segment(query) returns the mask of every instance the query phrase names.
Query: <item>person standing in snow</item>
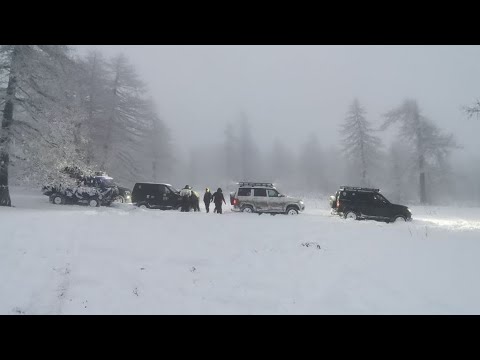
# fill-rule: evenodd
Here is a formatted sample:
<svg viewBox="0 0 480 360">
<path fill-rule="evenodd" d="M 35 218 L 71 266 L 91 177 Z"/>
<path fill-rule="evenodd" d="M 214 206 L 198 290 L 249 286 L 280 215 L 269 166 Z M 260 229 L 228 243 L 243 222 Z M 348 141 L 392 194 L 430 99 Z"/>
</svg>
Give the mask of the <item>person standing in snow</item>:
<svg viewBox="0 0 480 360">
<path fill-rule="evenodd" d="M 207 214 L 208 212 L 209 214 L 209 208 L 210 204 L 213 200 L 213 196 L 210 191 L 209 188 L 206 188 L 205 193 L 203 199 L 205 206 Z"/>
<path fill-rule="evenodd" d="M 215 212 L 221 214 L 222 214 L 222 200 L 226 205 L 226 202 L 223 195 L 222 190 L 221 188 L 218 188 L 216 192 L 213 195 L 213 199 L 215 206 Z"/>
<path fill-rule="evenodd" d="M 181 212 L 189 212 L 190 210 L 190 206 L 192 193 L 191 188 L 189 185 L 187 185 L 180 191 L 180 195 L 182 199 L 182 203 Z"/>
<path fill-rule="evenodd" d="M 195 212 L 200 212 L 199 201 L 200 196 L 196 191 L 192 190 L 191 201 L 191 205 Z"/>
</svg>

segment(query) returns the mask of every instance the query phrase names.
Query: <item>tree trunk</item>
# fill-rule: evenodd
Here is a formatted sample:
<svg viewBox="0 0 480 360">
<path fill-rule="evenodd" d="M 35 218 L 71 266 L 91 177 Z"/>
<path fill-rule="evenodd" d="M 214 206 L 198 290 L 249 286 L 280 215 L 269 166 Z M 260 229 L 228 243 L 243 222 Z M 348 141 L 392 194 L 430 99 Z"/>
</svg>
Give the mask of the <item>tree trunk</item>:
<svg viewBox="0 0 480 360">
<path fill-rule="evenodd" d="M 13 50 L 8 83 L 6 94 L 6 99 L 3 111 L 0 142 L 0 206 L 11 206 L 11 202 L 8 183 L 9 157 L 9 146 L 11 139 L 11 132 L 10 130 L 13 122 L 14 106 L 14 101 L 16 93 L 17 84 L 16 67 L 18 49 L 17 45 Z"/>
<path fill-rule="evenodd" d="M 420 155 L 419 160 L 419 173 L 420 199 L 420 203 L 422 204 L 426 204 L 427 202 L 426 190 L 425 175 L 424 164 L 425 160 L 423 155 Z"/>
<path fill-rule="evenodd" d="M 101 171 L 106 171 L 107 163 L 109 159 L 109 153 L 111 146 L 112 137 L 112 133 L 114 130 L 114 119 L 116 108 L 116 102 L 119 80 L 120 73 L 119 65 L 117 65 L 115 78 L 114 82 L 114 86 L 112 90 L 112 106 L 110 115 L 108 119 L 107 130 L 107 136 L 103 147 L 104 149 L 104 155 L 101 167 Z"/>
</svg>

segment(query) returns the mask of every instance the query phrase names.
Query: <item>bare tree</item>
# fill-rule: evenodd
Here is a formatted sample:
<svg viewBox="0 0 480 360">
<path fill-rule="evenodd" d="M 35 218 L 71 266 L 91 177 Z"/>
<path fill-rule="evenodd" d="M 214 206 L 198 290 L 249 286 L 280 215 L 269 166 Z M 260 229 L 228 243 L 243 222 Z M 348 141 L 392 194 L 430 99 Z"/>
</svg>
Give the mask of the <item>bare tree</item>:
<svg viewBox="0 0 480 360">
<path fill-rule="evenodd" d="M 140 156 L 146 160 L 145 164 L 151 164 L 152 176 L 153 181 L 165 181 L 165 177 L 170 174 L 173 168 L 173 156 L 171 150 L 171 137 L 169 129 L 155 111 L 153 101 L 150 100 L 147 104 L 146 122 L 148 127 L 147 142 L 143 144 L 143 152 Z M 147 173 L 148 166 L 146 166 L 145 172 Z"/>
<path fill-rule="evenodd" d="M 357 99 L 355 99 L 350 107 L 345 120 L 341 127 L 340 131 L 342 138 L 342 151 L 347 158 L 357 164 L 359 164 L 359 168 L 361 173 L 361 182 L 363 186 L 369 184 L 368 177 L 368 172 L 375 162 L 378 156 L 378 152 L 381 145 L 381 140 L 377 136 L 373 135 L 373 130 L 365 117 L 366 112 Z"/>
<path fill-rule="evenodd" d="M 253 139 L 249 122 L 246 114 L 242 112 L 240 117 L 239 126 L 240 130 L 239 143 L 239 151 L 241 174 L 242 180 L 249 180 L 253 179 L 256 175 L 256 170 L 258 170 L 256 166 L 257 159 L 255 156 L 256 150 L 256 146 Z"/>
<path fill-rule="evenodd" d="M 273 143 L 271 151 L 268 158 L 268 166 L 265 167 L 269 174 L 267 174 L 271 177 L 271 181 L 280 182 L 284 185 L 289 184 L 293 179 L 294 168 L 295 158 L 290 150 L 283 142 L 276 138 Z"/>
<path fill-rule="evenodd" d="M 107 116 L 107 111 L 111 99 L 109 90 L 107 64 L 100 52 L 96 51 L 90 51 L 84 59 L 81 59 L 81 64 L 83 71 L 83 88 L 84 92 L 82 97 L 83 103 L 82 103 L 86 116 L 85 121 L 79 125 L 78 129 L 79 133 L 82 127 L 85 129 L 87 142 L 86 147 L 86 164 L 95 164 L 96 156 L 95 152 L 99 150 L 98 146 L 106 135 L 102 131 L 102 118 Z"/>
<path fill-rule="evenodd" d="M 224 150 L 225 172 L 226 180 L 230 181 L 237 177 L 237 170 L 236 162 L 238 158 L 238 138 L 235 133 L 235 130 L 232 124 L 229 122 L 226 126 L 224 133 L 225 137 L 223 146 Z"/>
<path fill-rule="evenodd" d="M 323 164 L 324 162 L 322 150 L 319 143 L 318 138 L 315 134 L 311 134 L 301 149 L 298 162 L 299 172 L 303 181 L 303 190 L 313 191 L 317 191 L 321 189 L 325 189 L 324 182 L 325 173 L 324 175 Z"/>
<path fill-rule="evenodd" d="M 427 203 L 427 197 L 425 175 L 428 161 L 435 157 L 447 154 L 456 147 L 452 134 L 443 134 L 432 122 L 422 115 L 420 110 L 416 101 L 411 99 L 403 101 L 403 104 L 385 114 L 385 121 L 380 129 L 384 130 L 396 123 L 400 123 L 400 136 L 413 147 L 416 165 L 419 177 L 419 188 L 420 202 L 423 204 Z"/>
<path fill-rule="evenodd" d="M 470 106 L 468 106 L 464 107 L 464 110 L 469 117 L 477 116 L 477 119 L 480 115 L 480 100 L 477 100 L 476 103 Z"/>
<path fill-rule="evenodd" d="M 106 66 L 110 69 L 109 90 L 110 94 L 106 105 L 100 116 L 96 119 L 94 127 L 96 135 L 95 141 L 97 148 L 96 159 L 102 169 L 125 181 L 132 181 L 140 171 L 139 164 L 136 158 L 137 154 L 142 151 L 142 147 L 147 143 L 152 124 L 150 104 L 144 97 L 146 93 L 145 85 L 140 79 L 134 68 L 123 55 L 118 55 Z"/>
</svg>

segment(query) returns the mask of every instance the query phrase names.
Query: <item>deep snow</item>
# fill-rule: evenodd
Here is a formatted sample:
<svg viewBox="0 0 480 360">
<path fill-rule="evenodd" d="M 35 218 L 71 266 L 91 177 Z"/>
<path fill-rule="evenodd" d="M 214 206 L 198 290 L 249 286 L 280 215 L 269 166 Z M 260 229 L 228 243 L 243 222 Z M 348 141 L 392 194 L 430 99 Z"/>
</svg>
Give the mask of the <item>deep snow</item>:
<svg viewBox="0 0 480 360">
<path fill-rule="evenodd" d="M 184 213 L 173 211 L 144 210 L 125 204 L 109 208 L 49 205 L 48 199 L 37 192 L 14 189 L 12 197 L 15 208 L 0 208 L 0 314 L 480 314 L 480 288 L 478 278 L 480 271 L 480 208 L 412 207 L 414 221 L 402 224 L 387 224 L 370 221 L 349 221 L 330 215 L 326 198 L 306 200 L 306 211 L 298 216 L 240 214 L 231 212 L 228 205 L 224 214 Z"/>
</svg>

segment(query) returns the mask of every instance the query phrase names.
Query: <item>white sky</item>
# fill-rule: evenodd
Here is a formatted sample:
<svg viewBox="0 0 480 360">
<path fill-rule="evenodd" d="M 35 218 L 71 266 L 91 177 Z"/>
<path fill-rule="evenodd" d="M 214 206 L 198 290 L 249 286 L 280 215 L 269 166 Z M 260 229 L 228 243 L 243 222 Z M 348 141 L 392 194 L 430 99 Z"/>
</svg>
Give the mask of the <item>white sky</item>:
<svg viewBox="0 0 480 360">
<path fill-rule="evenodd" d="M 81 52 L 95 47 L 109 56 L 122 52 L 128 56 L 148 85 L 163 118 L 172 131 L 175 140 L 197 145 L 221 141 L 226 121 L 235 121 L 243 109 L 251 120 L 256 140 L 269 146 L 276 136 L 294 145 L 303 143 L 310 133 L 316 133 L 323 144 L 330 145 L 338 142 L 338 128 L 352 99 L 357 96 L 367 110 L 368 119 L 378 126 L 381 121 L 381 114 L 398 105 L 407 97 L 416 98 L 425 114 L 446 131 L 454 132 L 458 140 L 465 148 L 463 152 L 478 154 L 480 149 L 477 139 L 480 129 L 480 119 L 467 119 L 461 111 L 461 106 L 468 105 L 480 96 L 480 46 L 234 46 L 86 45 L 78 46 Z"/>
</svg>

